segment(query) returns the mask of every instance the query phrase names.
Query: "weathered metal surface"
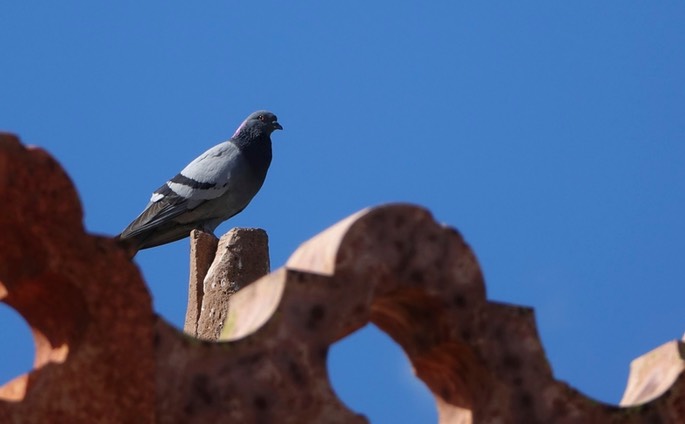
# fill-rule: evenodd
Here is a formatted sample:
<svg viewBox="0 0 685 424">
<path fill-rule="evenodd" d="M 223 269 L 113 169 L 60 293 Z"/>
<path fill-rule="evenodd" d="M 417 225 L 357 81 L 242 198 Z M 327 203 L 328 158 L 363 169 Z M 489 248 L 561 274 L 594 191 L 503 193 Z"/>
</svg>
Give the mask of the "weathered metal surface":
<svg viewBox="0 0 685 424">
<path fill-rule="evenodd" d="M 34 331 L 37 348 L 35 369 L 0 388 L 0 423 L 195 423 L 218 422 L 247 423 L 362 423 L 367 420 L 346 408 L 331 389 L 326 370 L 326 357 L 330 345 L 371 321 L 389 334 L 406 351 L 417 373 L 435 395 L 440 423 L 685 423 L 685 384 L 682 342 L 670 343 L 649 360 L 635 362 L 623 409 L 594 401 L 554 378 L 539 340 L 532 309 L 487 301 L 482 275 L 473 253 L 456 230 L 436 223 L 428 211 L 412 205 L 388 205 L 362 211 L 344 220 L 302 245 L 284 266 L 232 295 L 221 343 L 203 342 L 175 330 L 153 313 L 150 298 L 138 272 L 112 240 L 85 234 L 82 224 L 82 212 L 72 184 L 56 162 L 40 149 L 25 149 L 12 135 L 0 138 L 0 198 L 4 199 L 0 222 L 0 298 L 22 314 Z"/>
<path fill-rule="evenodd" d="M 190 235 L 191 244 L 190 255 L 190 272 L 188 301 L 184 325 L 184 333 L 197 337 L 197 325 L 200 315 L 204 291 L 203 283 L 204 278 L 214 259 L 216 252 L 219 240 L 212 234 L 193 230 Z"/>
<path fill-rule="evenodd" d="M 0 140 L 0 200 L 0 293 L 5 293 L 1 300 L 16 309 L 31 327 L 36 344 L 35 369 L 0 388 L 0 409 L 0 423 L 113 423 L 154 421 L 155 385 L 154 315 L 149 294 L 136 269 L 111 239 L 86 234 L 83 225 L 83 215 L 78 197 L 72 183 L 56 161 L 41 149 L 24 147 L 12 135 L 1 135 Z"/>
<path fill-rule="evenodd" d="M 184 330 L 189 334 L 208 341 L 218 340 L 228 312 L 230 295 L 268 273 L 270 265 L 268 246 L 268 236 L 264 230 L 253 228 L 234 228 L 222 237 L 217 244 L 213 236 L 194 230 L 191 234 L 191 260 L 190 293 L 199 293 L 192 305 L 190 298 L 186 321 L 186 328 L 193 311 L 197 311 L 196 325 L 191 327 L 194 331 Z"/>
</svg>

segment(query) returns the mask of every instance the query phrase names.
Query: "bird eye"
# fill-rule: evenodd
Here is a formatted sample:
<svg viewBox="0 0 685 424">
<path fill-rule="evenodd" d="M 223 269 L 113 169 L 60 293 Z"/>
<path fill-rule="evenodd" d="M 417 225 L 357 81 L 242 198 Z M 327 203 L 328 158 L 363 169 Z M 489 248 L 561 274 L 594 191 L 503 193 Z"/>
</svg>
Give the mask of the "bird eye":
<svg viewBox="0 0 685 424">
<path fill-rule="evenodd" d="M 265 121 L 265 119 L 264 115 L 259 115 L 258 118 L 258 120 L 263 121 Z"/>
</svg>

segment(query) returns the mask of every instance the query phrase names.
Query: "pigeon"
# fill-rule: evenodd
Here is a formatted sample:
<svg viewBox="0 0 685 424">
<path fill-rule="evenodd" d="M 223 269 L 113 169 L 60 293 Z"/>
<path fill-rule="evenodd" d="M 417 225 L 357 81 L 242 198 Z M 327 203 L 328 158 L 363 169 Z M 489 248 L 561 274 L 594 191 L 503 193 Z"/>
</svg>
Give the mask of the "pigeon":
<svg viewBox="0 0 685 424">
<path fill-rule="evenodd" d="M 262 110 L 250 114 L 241 124 L 230 139 L 211 148 L 188 164 L 183 170 L 156 190 L 142 213 L 129 224 L 117 237 L 120 243 L 128 250 L 132 257 L 140 250 L 173 242 L 189 236 L 193 228 L 212 233 L 218 225 L 242 211 L 250 202 L 262 186 L 272 159 L 272 146 L 270 136 L 273 131 L 283 129 L 273 112 Z"/>
</svg>

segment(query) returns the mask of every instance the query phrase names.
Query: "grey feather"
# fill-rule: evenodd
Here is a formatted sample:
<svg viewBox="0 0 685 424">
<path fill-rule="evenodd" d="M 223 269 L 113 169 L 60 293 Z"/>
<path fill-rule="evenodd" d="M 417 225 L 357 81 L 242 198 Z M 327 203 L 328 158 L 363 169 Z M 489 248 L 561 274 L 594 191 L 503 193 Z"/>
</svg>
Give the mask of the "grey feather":
<svg viewBox="0 0 685 424">
<path fill-rule="evenodd" d="M 187 237 L 193 229 L 200 229 L 212 233 L 219 224 L 240 212 L 246 207 L 262 186 L 272 157 L 270 133 L 282 128 L 273 112 L 256 111 L 246 118 L 229 140 L 211 148 L 188 164 L 182 171 L 155 191 L 145 209 L 117 238 L 135 254 L 139 250 L 172 242 Z"/>
</svg>

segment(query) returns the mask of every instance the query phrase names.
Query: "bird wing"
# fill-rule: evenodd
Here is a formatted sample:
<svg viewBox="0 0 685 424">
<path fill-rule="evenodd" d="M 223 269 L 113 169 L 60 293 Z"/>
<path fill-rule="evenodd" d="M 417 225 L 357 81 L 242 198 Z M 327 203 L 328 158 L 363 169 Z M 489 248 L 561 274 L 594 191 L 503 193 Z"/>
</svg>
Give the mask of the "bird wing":
<svg viewBox="0 0 685 424">
<path fill-rule="evenodd" d="M 174 194 L 166 184 L 153 193 L 153 200 L 151 200 L 143 211 L 120 235 L 121 238 L 132 238 L 171 221 L 188 211 L 188 200 Z"/>
<path fill-rule="evenodd" d="M 150 230 L 168 223 L 197 208 L 201 205 L 226 193 L 230 188 L 228 183 L 233 170 L 238 167 L 240 151 L 232 142 L 224 142 L 210 149 L 191 162 L 178 174 L 163 185 L 152 194 L 150 201 L 143 212 L 121 233 L 121 238 L 131 238 Z"/>
</svg>

